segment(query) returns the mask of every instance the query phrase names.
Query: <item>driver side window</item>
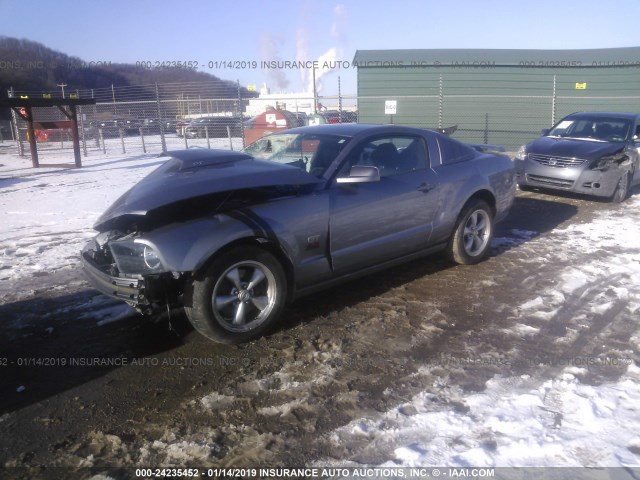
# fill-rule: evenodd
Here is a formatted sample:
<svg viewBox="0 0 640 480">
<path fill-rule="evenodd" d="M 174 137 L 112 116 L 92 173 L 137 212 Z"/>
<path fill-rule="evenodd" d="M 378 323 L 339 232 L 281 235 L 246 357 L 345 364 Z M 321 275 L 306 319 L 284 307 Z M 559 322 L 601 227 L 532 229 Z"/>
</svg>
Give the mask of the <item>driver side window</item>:
<svg viewBox="0 0 640 480">
<path fill-rule="evenodd" d="M 416 170 L 428 168 L 427 150 L 424 141 L 421 137 L 403 136 L 395 136 L 391 137 L 383 137 L 364 144 L 352 152 L 342 170 L 342 174 L 348 174 L 350 168 L 356 165 L 377 167 L 382 178 L 410 172 Z"/>
</svg>

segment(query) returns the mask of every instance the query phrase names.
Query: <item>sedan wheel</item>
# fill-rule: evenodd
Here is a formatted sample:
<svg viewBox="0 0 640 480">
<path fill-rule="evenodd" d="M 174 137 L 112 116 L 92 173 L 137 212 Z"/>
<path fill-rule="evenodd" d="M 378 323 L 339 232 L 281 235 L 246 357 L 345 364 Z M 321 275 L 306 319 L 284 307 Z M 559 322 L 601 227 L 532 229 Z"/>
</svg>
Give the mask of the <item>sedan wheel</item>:
<svg viewBox="0 0 640 480">
<path fill-rule="evenodd" d="M 612 194 L 611 201 L 614 203 L 620 203 L 624 201 L 627 197 L 629 193 L 630 184 L 631 176 L 627 170 L 622 176 L 619 180 L 613 195 Z"/>
<path fill-rule="evenodd" d="M 273 255 L 257 247 L 246 246 L 230 250 L 214 261 L 201 278 L 194 279 L 185 289 L 185 309 L 188 317 L 195 329 L 212 340 L 224 343 L 241 343 L 262 335 L 277 319 L 284 307 L 286 295 L 286 278 L 281 265 Z"/>
<path fill-rule="evenodd" d="M 490 244 L 493 233 L 493 214 L 491 209 L 486 202 L 479 200 L 472 200 L 461 213 L 449 243 L 449 252 L 450 256 L 456 263 L 463 264 L 471 264 L 479 262 L 487 256 L 490 248 Z"/>
</svg>

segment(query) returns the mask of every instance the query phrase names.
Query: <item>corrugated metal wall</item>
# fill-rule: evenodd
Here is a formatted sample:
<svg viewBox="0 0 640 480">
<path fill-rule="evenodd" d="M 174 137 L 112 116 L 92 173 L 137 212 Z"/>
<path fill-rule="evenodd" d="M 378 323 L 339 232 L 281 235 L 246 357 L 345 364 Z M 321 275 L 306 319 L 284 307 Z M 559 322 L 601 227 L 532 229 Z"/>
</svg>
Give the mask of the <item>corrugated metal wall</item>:
<svg viewBox="0 0 640 480">
<path fill-rule="evenodd" d="M 358 97 L 359 121 L 365 123 L 392 123 L 431 128 L 458 125 L 458 130 L 453 136 L 463 141 L 501 144 L 512 150 L 538 136 L 542 128 L 547 128 L 564 116 L 575 111 L 601 110 L 622 111 L 640 111 L 640 68 L 636 66 L 618 67 L 554 68 L 502 66 L 474 67 L 433 66 L 405 67 L 358 67 Z M 392 118 L 384 114 L 385 100 L 397 100 L 397 114 Z"/>
</svg>

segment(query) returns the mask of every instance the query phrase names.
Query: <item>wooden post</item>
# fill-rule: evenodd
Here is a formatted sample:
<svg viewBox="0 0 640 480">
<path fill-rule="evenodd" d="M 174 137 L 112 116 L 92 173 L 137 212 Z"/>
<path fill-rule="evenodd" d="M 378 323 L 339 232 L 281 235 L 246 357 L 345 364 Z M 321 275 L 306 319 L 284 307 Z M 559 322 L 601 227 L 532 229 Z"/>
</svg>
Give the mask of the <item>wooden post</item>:
<svg viewBox="0 0 640 480">
<path fill-rule="evenodd" d="M 72 127 L 71 128 L 74 155 L 75 163 L 76 168 L 81 168 L 82 166 L 80 148 L 80 144 L 78 131 L 77 110 L 77 106 L 71 103 L 70 107 Z"/>
<path fill-rule="evenodd" d="M 27 124 L 27 128 L 29 140 L 32 162 L 32 166 L 35 168 L 39 168 L 39 163 L 35 133 L 33 125 L 33 121 L 32 108 L 29 106 L 25 107 Z"/>
<path fill-rule="evenodd" d="M 80 145 L 80 140 L 78 126 L 78 105 L 84 105 L 95 104 L 95 100 L 91 99 L 78 99 L 76 98 L 67 100 L 52 99 L 46 95 L 42 98 L 29 99 L 27 95 L 19 98 L 0 98 L 0 107 L 6 107 L 11 108 L 15 120 L 18 116 L 24 120 L 27 124 L 27 134 L 31 152 L 32 163 L 34 168 L 41 168 L 37 147 L 36 129 L 62 128 L 66 129 L 71 128 L 74 142 L 74 148 L 75 166 L 81 168 Z M 69 119 L 65 121 L 39 122 L 37 128 L 34 122 L 33 107 L 56 107 Z M 18 144 L 21 157 L 24 153 L 18 129 L 18 123 L 14 121 L 16 132 L 16 138 Z M 64 108 L 69 105 L 69 109 Z"/>
</svg>

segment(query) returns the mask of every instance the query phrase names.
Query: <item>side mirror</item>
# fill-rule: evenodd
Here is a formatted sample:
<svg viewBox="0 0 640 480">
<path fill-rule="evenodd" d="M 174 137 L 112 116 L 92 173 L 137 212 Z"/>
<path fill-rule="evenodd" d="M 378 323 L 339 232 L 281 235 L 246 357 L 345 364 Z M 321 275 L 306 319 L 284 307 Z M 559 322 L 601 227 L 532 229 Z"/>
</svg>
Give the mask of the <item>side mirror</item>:
<svg viewBox="0 0 640 480">
<path fill-rule="evenodd" d="M 541 135 L 544 136 L 548 135 L 548 134 L 550 131 L 550 129 L 542 129 L 541 131 Z"/>
<path fill-rule="evenodd" d="M 377 182 L 380 181 L 380 174 L 378 168 L 373 166 L 366 166 L 356 165 L 351 168 L 348 176 L 344 177 L 337 177 L 337 183 L 342 184 L 365 183 Z"/>
</svg>

